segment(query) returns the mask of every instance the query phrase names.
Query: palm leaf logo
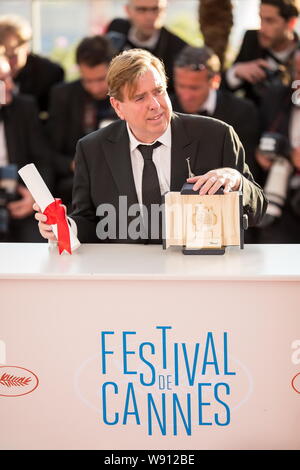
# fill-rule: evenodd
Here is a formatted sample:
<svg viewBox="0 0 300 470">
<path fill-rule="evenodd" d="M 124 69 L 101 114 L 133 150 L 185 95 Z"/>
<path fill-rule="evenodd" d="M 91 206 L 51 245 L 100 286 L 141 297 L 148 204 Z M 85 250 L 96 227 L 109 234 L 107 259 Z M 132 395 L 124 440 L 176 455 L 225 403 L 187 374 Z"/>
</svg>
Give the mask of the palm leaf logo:
<svg viewBox="0 0 300 470">
<path fill-rule="evenodd" d="M 4 372 L 0 378 L 0 385 L 2 385 L 8 387 L 21 387 L 28 385 L 31 380 L 32 380 L 31 377 L 20 377 L 8 374 Z"/>
</svg>

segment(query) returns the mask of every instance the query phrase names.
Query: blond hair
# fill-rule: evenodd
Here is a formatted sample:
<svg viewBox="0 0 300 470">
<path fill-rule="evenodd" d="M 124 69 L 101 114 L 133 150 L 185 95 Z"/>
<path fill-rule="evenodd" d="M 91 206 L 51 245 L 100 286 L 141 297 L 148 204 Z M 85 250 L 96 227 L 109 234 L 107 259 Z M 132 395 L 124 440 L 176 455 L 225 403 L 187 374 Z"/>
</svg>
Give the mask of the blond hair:
<svg viewBox="0 0 300 470">
<path fill-rule="evenodd" d="M 4 15 L 0 17 L 0 44 L 3 44 L 8 36 L 13 35 L 17 37 L 21 43 L 25 43 L 31 40 L 32 34 L 32 30 L 30 24 L 24 19 L 18 16 L 14 15 Z"/>
<path fill-rule="evenodd" d="M 161 77 L 164 85 L 167 86 L 167 79 L 163 62 L 146 50 L 140 49 L 133 49 L 123 52 L 114 58 L 111 62 L 109 67 L 107 76 L 108 90 L 108 95 L 120 101 L 123 101 L 123 90 L 126 85 L 128 91 L 128 95 L 130 99 L 133 97 L 137 86 L 137 82 L 140 77 L 152 67 L 153 67 L 157 70 Z"/>
</svg>

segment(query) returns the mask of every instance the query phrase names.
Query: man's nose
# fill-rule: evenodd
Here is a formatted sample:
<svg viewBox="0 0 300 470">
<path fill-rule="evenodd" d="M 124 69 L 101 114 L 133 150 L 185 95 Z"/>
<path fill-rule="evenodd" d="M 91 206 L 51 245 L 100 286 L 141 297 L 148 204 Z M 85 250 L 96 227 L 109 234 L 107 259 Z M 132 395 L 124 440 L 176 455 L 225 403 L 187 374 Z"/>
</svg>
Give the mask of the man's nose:
<svg viewBox="0 0 300 470">
<path fill-rule="evenodd" d="M 150 104 L 149 105 L 150 109 L 158 109 L 160 108 L 160 104 L 158 100 L 155 96 L 152 96 L 150 100 Z"/>
</svg>

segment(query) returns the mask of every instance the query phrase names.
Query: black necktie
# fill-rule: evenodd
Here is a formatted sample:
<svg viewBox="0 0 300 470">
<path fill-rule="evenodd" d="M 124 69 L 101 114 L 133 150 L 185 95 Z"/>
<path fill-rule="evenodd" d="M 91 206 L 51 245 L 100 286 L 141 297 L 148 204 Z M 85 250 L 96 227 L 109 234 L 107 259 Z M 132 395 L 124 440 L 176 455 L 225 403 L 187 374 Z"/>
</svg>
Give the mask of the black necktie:
<svg viewBox="0 0 300 470">
<path fill-rule="evenodd" d="M 148 239 L 152 238 L 151 237 L 151 232 L 150 227 L 155 221 L 151 221 L 151 205 L 156 204 L 161 205 L 161 194 L 159 181 L 156 168 L 154 163 L 152 159 L 153 150 L 161 145 L 161 143 L 157 141 L 152 145 L 139 145 L 138 148 L 142 155 L 144 159 L 144 165 L 142 177 L 142 199 L 143 205 L 147 208 L 148 214 Z M 162 238 L 161 237 L 161 231 L 159 228 L 158 233 L 158 239 Z"/>
</svg>

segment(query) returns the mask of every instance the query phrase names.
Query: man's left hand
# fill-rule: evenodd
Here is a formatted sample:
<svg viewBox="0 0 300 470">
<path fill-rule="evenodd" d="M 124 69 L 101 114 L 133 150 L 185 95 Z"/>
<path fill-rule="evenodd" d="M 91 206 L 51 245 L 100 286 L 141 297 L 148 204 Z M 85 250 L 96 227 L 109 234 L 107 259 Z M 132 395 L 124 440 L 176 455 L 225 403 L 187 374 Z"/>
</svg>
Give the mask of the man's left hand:
<svg viewBox="0 0 300 470">
<path fill-rule="evenodd" d="M 18 192 L 22 195 L 22 199 L 8 203 L 7 207 L 9 211 L 12 218 L 17 219 L 25 218 L 33 213 L 33 205 L 34 201 L 28 189 L 21 185 L 18 186 Z"/>
<path fill-rule="evenodd" d="M 199 194 L 202 195 L 208 194 L 210 195 L 215 194 L 222 186 L 224 189 L 224 193 L 238 190 L 240 186 L 242 177 L 240 172 L 234 169 L 230 168 L 218 168 L 220 169 L 211 170 L 203 175 L 192 177 L 194 178 L 188 178 L 187 182 L 191 183 L 195 183 L 193 187 L 194 192 L 199 190 Z"/>
</svg>

